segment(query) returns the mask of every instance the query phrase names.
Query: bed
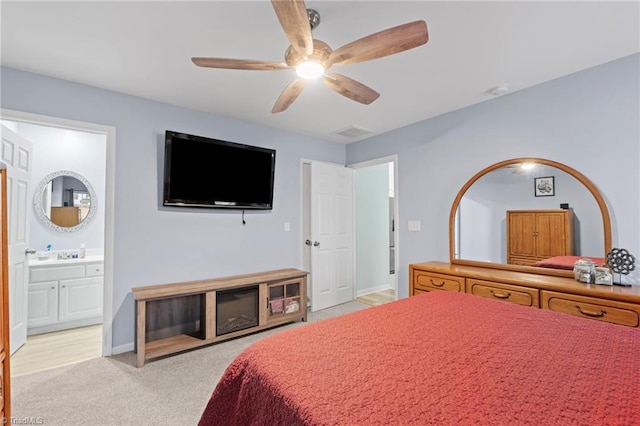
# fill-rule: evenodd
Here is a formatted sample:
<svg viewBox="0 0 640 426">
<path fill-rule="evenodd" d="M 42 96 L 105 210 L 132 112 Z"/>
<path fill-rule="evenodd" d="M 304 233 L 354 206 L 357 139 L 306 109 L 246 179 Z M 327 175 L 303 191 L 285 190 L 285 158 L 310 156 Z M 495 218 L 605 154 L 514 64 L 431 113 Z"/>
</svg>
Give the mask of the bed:
<svg viewBox="0 0 640 426">
<path fill-rule="evenodd" d="M 214 390 L 200 419 L 199 425 L 459 425 L 478 424 L 487 425 L 542 424 L 565 425 L 640 425 L 640 330 L 453 292 L 436 291 L 283 331 L 260 340 L 240 354 L 229 366 Z"/>
<path fill-rule="evenodd" d="M 587 259 L 592 261 L 598 266 L 605 265 L 605 258 L 597 257 L 575 256 L 555 256 L 535 262 L 532 266 L 538 267 L 567 270 L 573 270 L 576 261 L 583 259 Z"/>
</svg>

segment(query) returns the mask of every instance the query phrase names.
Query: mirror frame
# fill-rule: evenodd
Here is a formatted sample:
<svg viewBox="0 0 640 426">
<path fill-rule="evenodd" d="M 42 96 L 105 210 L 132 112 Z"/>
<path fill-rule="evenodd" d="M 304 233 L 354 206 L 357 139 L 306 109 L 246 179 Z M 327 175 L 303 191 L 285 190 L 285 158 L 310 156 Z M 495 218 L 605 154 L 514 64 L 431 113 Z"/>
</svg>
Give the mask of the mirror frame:
<svg viewBox="0 0 640 426">
<path fill-rule="evenodd" d="M 97 212 L 97 196 L 91 184 L 82 176 L 76 172 L 65 170 L 61 170 L 49 174 L 43 178 L 35 190 L 33 202 L 34 210 L 37 218 L 43 225 L 55 231 L 69 233 L 79 231 L 89 224 L 95 216 Z M 42 193 L 50 181 L 57 177 L 68 176 L 76 179 L 83 183 L 89 193 L 91 201 L 91 205 L 85 219 L 75 226 L 69 227 L 62 227 L 52 222 L 45 214 L 42 202 Z"/>
<path fill-rule="evenodd" d="M 494 263 L 470 260 L 455 259 L 455 217 L 460 201 L 470 186 L 487 173 L 506 166 L 527 162 L 551 166 L 561 170 L 569 174 L 582 183 L 593 196 L 599 207 L 602 214 L 603 227 L 604 233 L 604 247 L 603 258 L 612 249 L 612 236 L 610 215 L 605 201 L 596 186 L 585 176 L 571 167 L 554 161 L 538 158 L 531 158 L 525 157 L 511 159 L 500 162 L 487 167 L 474 175 L 460 190 L 455 198 L 450 212 L 449 221 L 449 255 L 451 264 L 474 266 L 496 269 L 508 270 L 518 272 L 526 272 L 544 275 L 573 277 L 573 271 L 557 270 L 546 268 L 527 266 Z"/>
</svg>

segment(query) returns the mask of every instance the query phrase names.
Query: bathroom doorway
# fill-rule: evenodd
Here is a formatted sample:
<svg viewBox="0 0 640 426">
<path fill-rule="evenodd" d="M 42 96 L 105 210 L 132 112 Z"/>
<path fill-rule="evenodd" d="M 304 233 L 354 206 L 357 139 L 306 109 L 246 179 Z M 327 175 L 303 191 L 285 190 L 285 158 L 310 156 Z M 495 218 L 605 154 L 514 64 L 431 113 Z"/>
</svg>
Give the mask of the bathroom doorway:
<svg viewBox="0 0 640 426">
<path fill-rule="evenodd" d="M 40 268 L 42 285 L 35 283 L 31 307 L 38 309 L 45 308 L 46 315 L 30 315 L 27 344 L 14 355 L 30 360 L 22 368 L 22 360 L 14 362 L 12 356 L 12 374 L 22 374 L 39 369 L 53 368 L 57 364 L 62 365 L 111 353 L 112 270 L 111 265 L 113 233 L 113 166 L 115 142 L 115 128 L 19 112 L 2 110 L 2 124 L 34 143 L 32 185 L 28 200 L 27 219 L 30 223 L 29 247 L 36 252 L 29 255 L 33 265 Z M 93 200 L 89 201 L 87 188 L 74 188 L 63 194 L 59 210 L 78 210 L 78 222 L 59 225 L 54 219 L 48 227 L 38 215 L 38 205 L 30 200 L 40 200 L 35 194 L 43 180 L 53 177 L 52 182 L 62 180 L 56 173 L 72 171 L 91 188 Z M 82 270 L 86 277 L 71 277 L 66 281 L 49 280 L 42 271 L 54 269 L 58 260 L 64 263 L 67 258 L 71 262 L 62 266 L 69 267 L 73 262 L 75 270 Z M 49 310 L 56 292 L 58 296 L 67 295 L 53 311 Z M 54 355 L 56 348 L 77 348 L 77 351 L 61 350 L 68 354 L 60 357 Z M 83 223 L 90 206 L 97 206 L 89 223 Z M 93 291 L 91 302 L 83 300 L 88 291 Z M 78 258 L 81 254 L 88 263 L 82 263 Z M 50 185 L 42 194 L 52 193 Z M 99 310 L 95 309 L 98 300 Z M 43 357 L 39 352 L 48 354 Z"/>
</svg>

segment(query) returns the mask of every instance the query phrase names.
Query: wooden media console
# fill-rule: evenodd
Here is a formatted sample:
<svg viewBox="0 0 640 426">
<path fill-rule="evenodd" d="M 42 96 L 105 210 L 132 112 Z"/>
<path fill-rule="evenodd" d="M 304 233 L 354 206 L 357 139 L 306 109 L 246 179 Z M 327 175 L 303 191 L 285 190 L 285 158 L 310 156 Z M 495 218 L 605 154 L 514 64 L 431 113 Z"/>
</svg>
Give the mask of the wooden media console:
<svg viewBox="0 0 640 426">
<path fill-rule="evenodd" d="M 292 268 L 259 273 L 196 281 L 133 288 L 132 293 L 136 302 L 136 340 L 137 366 L 142 367 L 147 360 L 164 356 L 233 338 L 298 320 L 307 321 L 307 272 Z"/>
</svg>

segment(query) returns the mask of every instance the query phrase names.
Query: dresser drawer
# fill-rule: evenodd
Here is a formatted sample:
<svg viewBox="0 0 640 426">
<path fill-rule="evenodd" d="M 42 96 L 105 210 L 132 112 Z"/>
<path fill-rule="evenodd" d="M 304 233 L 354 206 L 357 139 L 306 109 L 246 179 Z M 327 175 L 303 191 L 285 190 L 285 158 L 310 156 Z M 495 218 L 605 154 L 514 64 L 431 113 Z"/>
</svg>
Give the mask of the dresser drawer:
<svg viewBox="0 0 640 426">
<path fill-rule="evenodd" d="M 635 327 L 640 327 L 640 307 L 632 304 L 621 302 L 606 300 L 584 296 L 572 295 L 542 290 L 542 308 L 573 315 L 626 326 Z"/>
<path fill-rule="evenodd" d="M 102 264 L 93 264 L 91 265 L 86 265 L 86 276 L 89 277 L 98 276 L 102 276 L 104 273 L 104 265 Z"/>
<path fill-rule="evenodd" d="M 529 257 L 508 256 L 508 264 L 524 266 L 530 266 L 539 260 L 537 258 Z"/>
<path fill-rule="evenodd" d="M 75 265 L 73 266 L 61 266 L 46 268 L 30 268 L 30 282 L 53 281 L 63 279 L 81 278 L 85 276 L 85 265 Z"/>
<path fill-rule="evenodd" d="M 467 292 L 479 296 L 513 303 L 525 306 L 540 307 L 539 291 L 536 289 L 514 285 L 474 279 L 467 279 L 466 288 L 467 286 Z"/>
<path fill-rule="evenodd" d="M 415 289 L 428 291 L 435 290 L 443 290 L 459 292 L 465 292 L 464 278 L 455 276 L 419 271 L 421 270 L 414 270 L 413 284 Z"/>
</svg>

